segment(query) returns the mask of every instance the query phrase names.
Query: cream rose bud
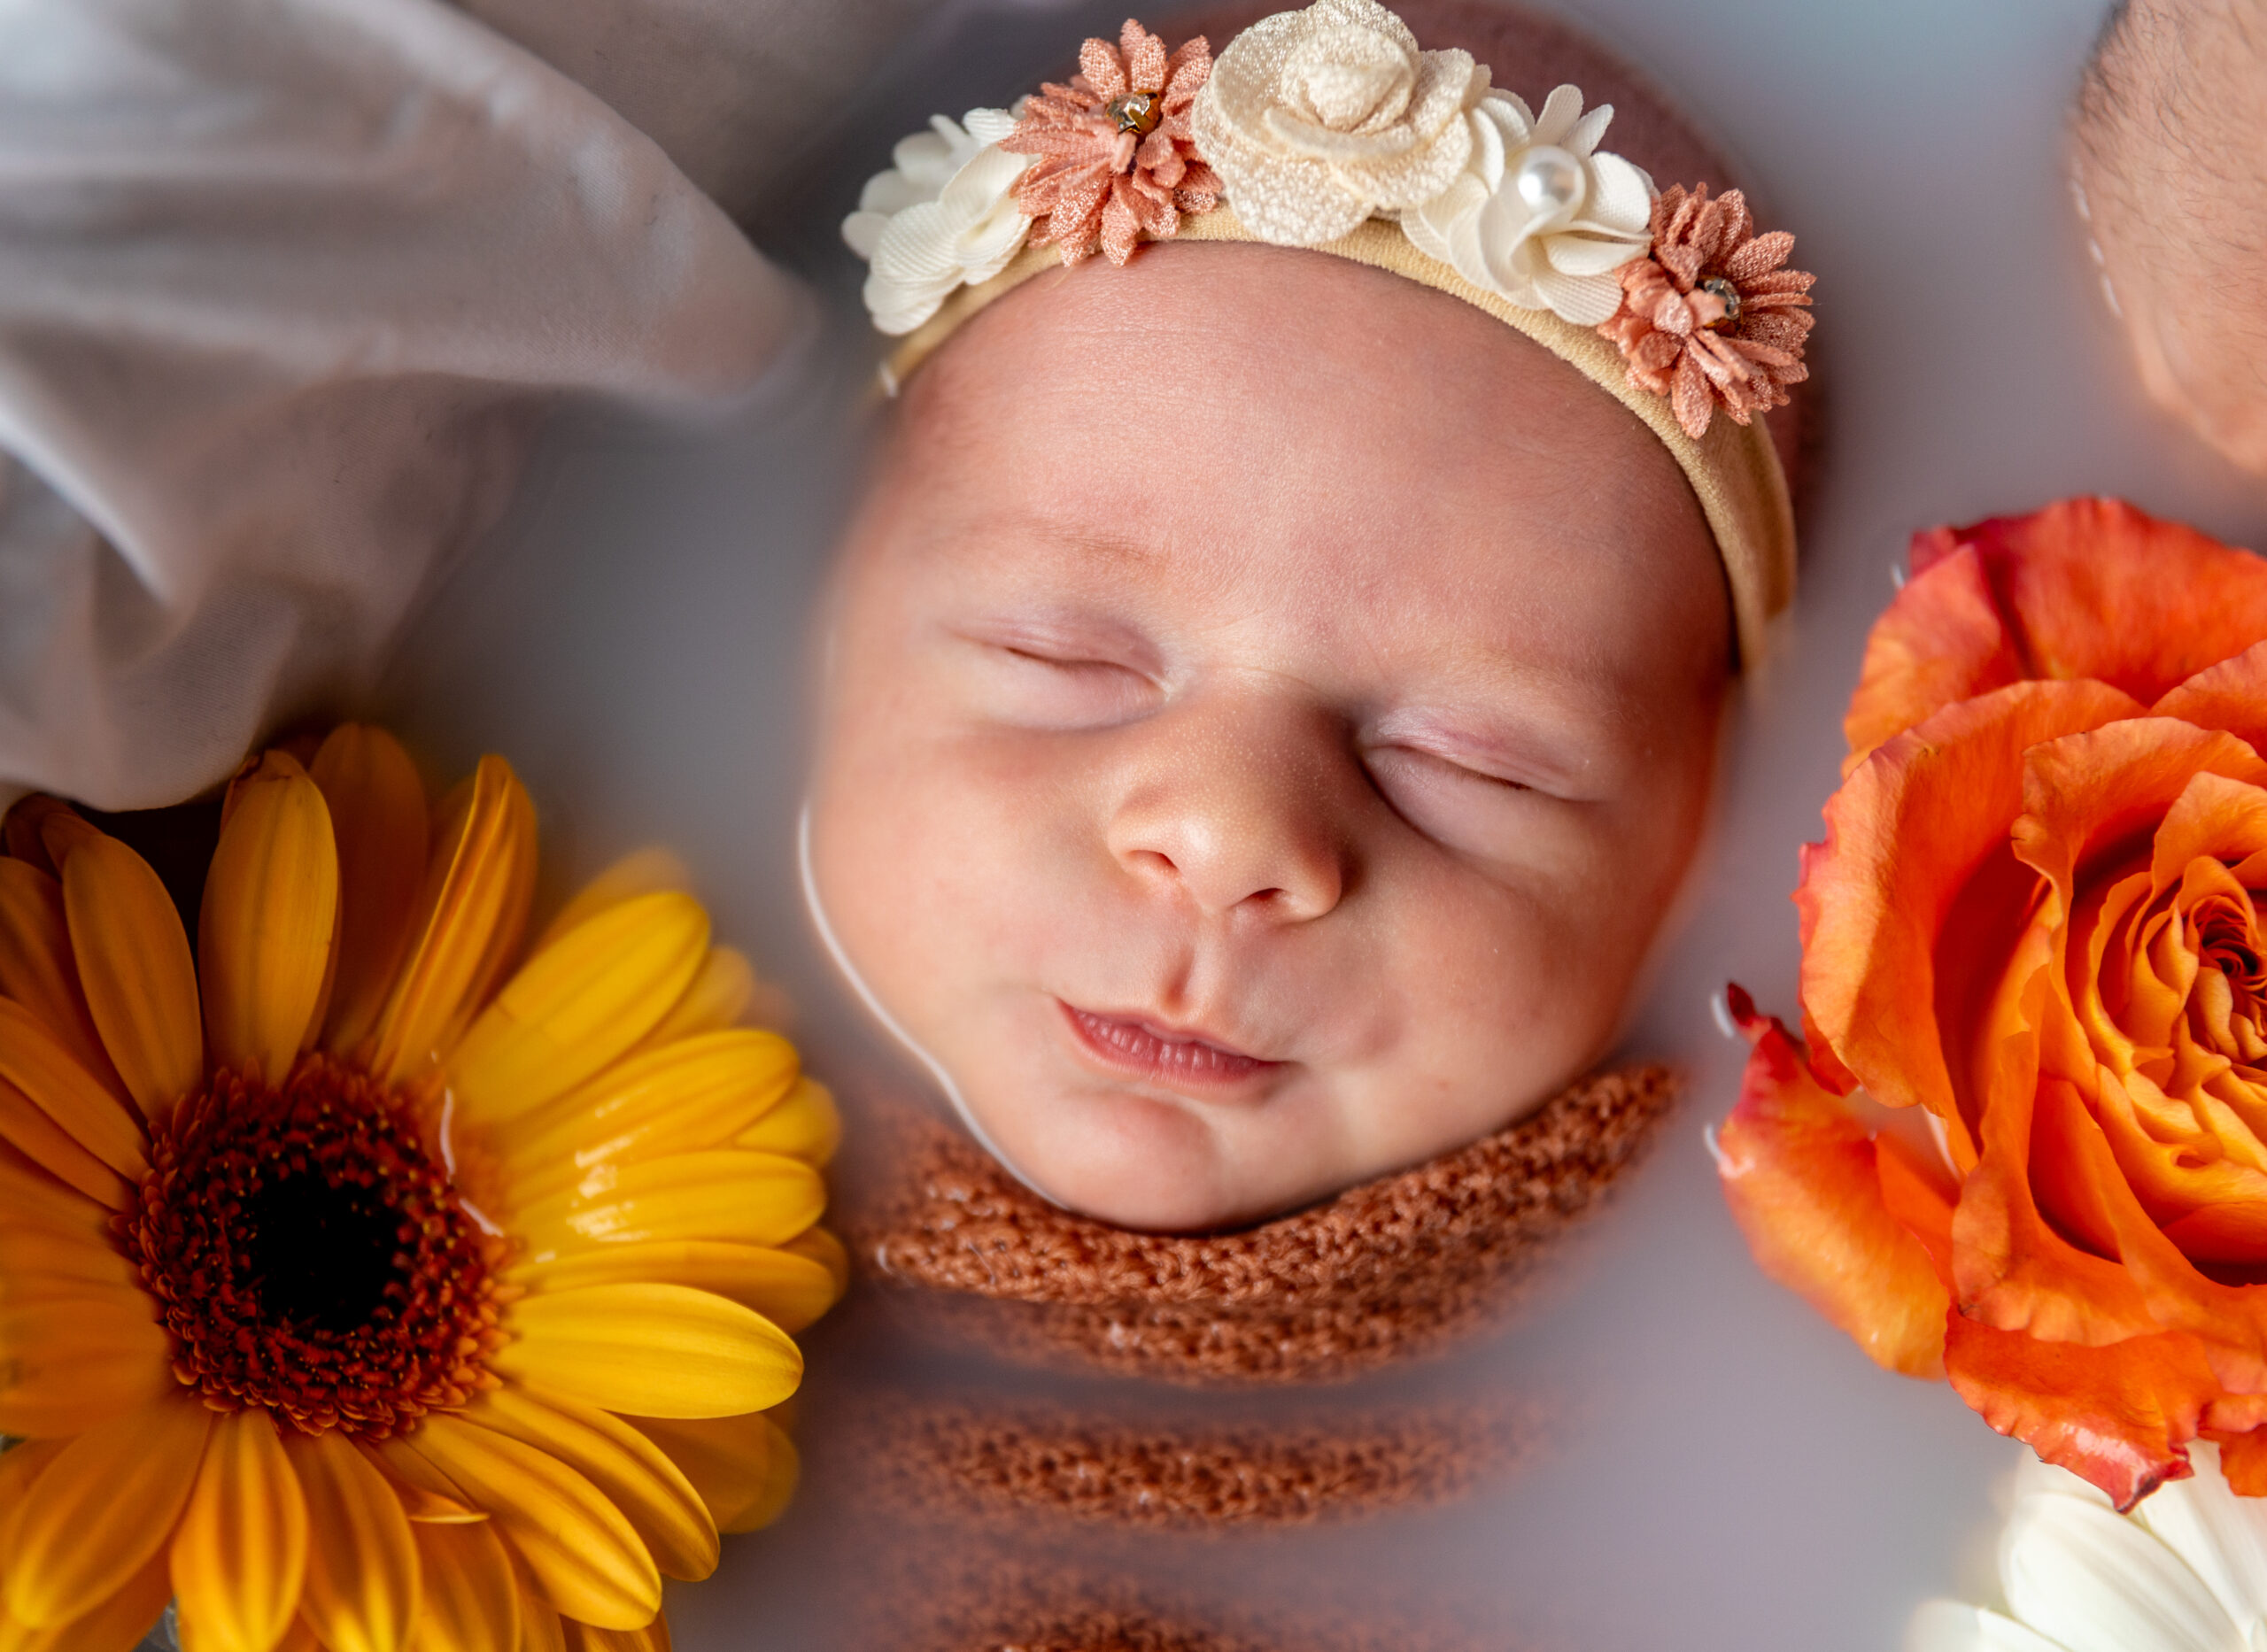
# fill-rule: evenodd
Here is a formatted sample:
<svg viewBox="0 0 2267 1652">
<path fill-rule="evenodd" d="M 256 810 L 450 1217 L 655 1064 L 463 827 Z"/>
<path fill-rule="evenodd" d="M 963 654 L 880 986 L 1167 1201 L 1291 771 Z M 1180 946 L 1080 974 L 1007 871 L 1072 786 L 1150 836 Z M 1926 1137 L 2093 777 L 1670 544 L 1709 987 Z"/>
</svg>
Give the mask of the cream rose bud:
<svg viewBox="0 0 2267 1652">
<path fill-rule="evenodd" d="M 1525 309 L 1549 309 L 1571 324 L 1594 327 L 1613 315 L 1622 290 L 1614 272 L 1649 248 L 1653 189 L 1648 174 L 1618 156 L 1597 150 L 1613 112 L 1610 104 L 1583 113 L 1581 92 L 1563 84 L 1550 95 L 1539 117 L 1514 95 L 1494 90 L 1462 117 L 1474 139 L 1466 168 L 1443 192 L 1402 216 L 1404 235 L 1420 251 L 1453 266 L 1466 280 Z"/>
<path fill-rule="evenodd" d="M 864 297 L 878 329 L 892 336 L 910 332 L 929 319 L 958 286 L 980 282 L 1000 273 L 1025 243 L 1031 223 L 1014 202 L 1013 187 L 1037 158 L 1006 153 L 996 146 L 1016 127 L 1011 112 L 977 108 L 957 124 L 943 115 L 932 118 L 931 129 L 901 140 L 893 151 L 893 168 L 870 178 L 861 195 L 860 206 L 841 226 L 845 242 L 870 265 Z"/>
<path fill-rule="evenodd" d="M 1448 188 L 1466 166 L 1474 138 L 1464 116 L 1489 90 L 1489 72 L 1462 50 L 1423 51 L 1401 19 L 1374 0 L 1318 0 L 1306 9 L 1268 16 L 1237 35 L 1219 58 L 1193 110 L 1195 135 L 1242 223 L 1264 242 L 1316 246 L 1343 236 L 1371 216 L 1412 209 Z"/>
</svg>

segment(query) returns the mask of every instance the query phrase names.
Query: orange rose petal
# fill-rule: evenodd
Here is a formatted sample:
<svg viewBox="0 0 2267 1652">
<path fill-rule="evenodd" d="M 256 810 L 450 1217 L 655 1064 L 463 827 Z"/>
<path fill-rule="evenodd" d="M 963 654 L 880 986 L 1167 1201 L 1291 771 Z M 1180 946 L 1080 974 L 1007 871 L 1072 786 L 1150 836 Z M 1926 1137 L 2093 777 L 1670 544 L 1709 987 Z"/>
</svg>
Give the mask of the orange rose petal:
<svg viewBox="0 0 2267 1652">
<path fill-rule="evenodd" d="M 2250 791 L 2267 780 L 2267 762 L 2236 737 L 2163 718 L 2143 716 L 2034 743 L 2022 754 L 2022 810 L 2009 834 L 2018 858 L 2057 883 L 2068 900 L 2074 897 L 2076 883 L 2104 853 L 2120 850 L 2131 838 L 2163 820 L 2198 776 L 2219 776 Z"/>
<path fill-rule="evenodd" d="M 2267 749 L 2267 642 L 2256 642 L 2235 654 L 2207 667 L 2166 692 L 2152 707 L 2152 715 L 2174 718 L 2201 728 L 2227 730 L 2257 749 Z"/>
<path fill-rule="evenodd" d="M 2224 1285 L 2202 1274 L 2147 1215 L 2128 1184 L 2113 1170 L 2101 1178 L 2105 1206 L 2115 1225 L 2124 1272 L 2142 1292 L 2150 1312 L 2164 1330 L 2187 1332 L 2198 1341 L 2223 1387 L 2240 1394 L 2267 1393 L 2267 1286 Z M 2095 1150 L 2106 1158 L 2109 1150 L 2105 1142 Z"/>
<path fill-rule="evenodd" d="M 2255 1497 L 2267 1496 L 2267 1427 L 2260 1427 L 2237 1434 L 2207 1428 L 2203 1434 L 2220 1447 L 2222 1471 L 2231 1488 L 2240 1496 Z"/>
<path fill-rule="evenodd" d="M 1953 1276 L 1952 1222 L 1959 1192 L 1941 1162 L 1925 1159 L 1906 1143 L 1884 1132 L 1874 1137 L 1877 1177 L 1885 1209 L 1922 1245 L 1939 1280 L 1949 1289 Z"/>
<path fill-rule="evenodd" d="M 1951 705 L 2013 683 L 2030 675 L 2014 644 L 1977 552 L 1961 546 L 1911 577 L 1869 634 L 1861 674 L 1843 724 L 1850 752 L 1842 768 L 1845 778 L 1876 747 Z M 1912 561 L 1923 561 L 1923 542 L 1951 532 L 1942 528 L 1916 537 Z"/>
<path fill-rule="evenodd" d="M 1760 1266 L 1768 1276 L 1799 1293 L 1885 1369 L 1927 1378 L 1940 1376 L 1942 1339 L 1950 1299 L 1922 1243 L 1893 1217 L 1883 1200 L 1875 1146 L 1863 1127 L 1816 1082 L 1779 1023 L 1756 1015 L 1745 995 L 1734 989 L 1734 1008 L 1753 1045 L 1739 1101 L 1718 1137 L 1719 1166 L 1726 1197 Z"/>
<path fill-rule="evenodd" d="M 2027 675 L 2047 679 L 2097 678 L 2149 704 L 2194 675 L 2252 646 L 2267 633 L 2267 562 L 2178 523 L 2159 521 L 2116 499 L 2080 498 L 2059 502 L 2029 516 L 1998 519 L 1915 538 L 1912 560 L 1916 584 L 1938 558 L 1956 548 L 1970 548 L 1980 560 Z"/>
<path fill-rule="evenodd" d="M 2195 1339 L 2178 1334 L 2152 1335 L 2101 1347 L 2039 1340 L 2021 1333 L 1996 1330 L 1955 1315 L 1947 1325 L 1944 1359 L 1952 1386 L 1991 1426 L 2031 1446 L 2041 1459 L 2084 1477 L 2126 1510 L 2160 1485 L 2191 1474 L 2185 1446 L 2196 1436 L 2204 1408 L 2217 1392 L 2218 1384 Z"/>
<path fill-rule="evenodd" d="M 1925 1105 L 1952 1125 L 1961 1119 L 1937 1015 L 1938 941 L 1995 848 L 2004 853 L 2008 824 L 2022 809 L 2022 753 L 2040 742 L 2139 714 L 2140 706 L 2128 696 L 2098 683 L 2023 683 L 1947 709 L 1884 745 L 1853 774 L 1826 807 L 1827 843 L 1807 854 L 1797 903 L 1802 917 L 1802 997 L 1807 1020 L 1874 1097 L 1890 1106 Z M 1995 979 L 1989 957 L 1969 961 Z"/>
<path fill-rule="evenodd" d="M 2031 1182 L 2036 1112 L 2044 1095 L 2062 1132 L 2048 1137 L 2061 1175 L 2081 1187 L 2115 1230 L 2107 1207 L 2124 1188 L 2101 1135 L 2062 1080 L 2010 1077 L 1984 1119 L 1984 1157 L 1966 1182 L 1954 1222 L 1955 1285 L 1962 1312 L 1993 1328 L 2062 1342 L 2102 1346 L 2163 1330 L 2147 1293 L 2113 1255 L 2096 1254 L 2072 1243 L 2043 1216 Z M 2036 1055 L 2017 1047 L 2008 1059 Z"/>
<path fill-rule="evenodd" d="M 2194 774 L 2165 812 L 2154 837 L 2150 865 L 2152 894 L 2160 894 L 2183 882 L 2196 861 L 2204 861 L 2223 868 L 2267 850 L 2267 788 L 2212 770 Z"/>
</svg>

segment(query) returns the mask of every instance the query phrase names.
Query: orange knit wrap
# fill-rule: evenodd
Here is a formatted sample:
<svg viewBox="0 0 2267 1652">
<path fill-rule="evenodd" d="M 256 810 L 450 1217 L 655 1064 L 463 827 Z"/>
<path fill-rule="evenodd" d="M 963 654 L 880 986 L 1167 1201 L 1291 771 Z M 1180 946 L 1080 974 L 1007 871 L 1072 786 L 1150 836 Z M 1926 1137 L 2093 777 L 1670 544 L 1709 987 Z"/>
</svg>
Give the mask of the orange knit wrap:
<svg viewBox="0 0 2267 1652">
<path fill-rule="evenodd" d="M 923 1121 L 901 1192 L 863 1232 L 860 1249 L 884 1280 L 994 1301 L 984 1330 L 1015 1353 L 1070 1357 L 1110 1372 L 1187 1384 L 1271 1384 L 1337 1380 L 1436 1347 L 1490 1318 L 1542 1251 L 1589 1210 L 1636 1158 L 1679 1091 L 1668 1069 L 1644 1064 L 1582 1079 L 1513 1126 L 1414 1169 L 1358 1185 L 1321 1204 L 1242 1231 L 1214 1236 L 1157 1235 L 1120 1230 L 1047 1204 L 948 1125 Z"/>
</svg>

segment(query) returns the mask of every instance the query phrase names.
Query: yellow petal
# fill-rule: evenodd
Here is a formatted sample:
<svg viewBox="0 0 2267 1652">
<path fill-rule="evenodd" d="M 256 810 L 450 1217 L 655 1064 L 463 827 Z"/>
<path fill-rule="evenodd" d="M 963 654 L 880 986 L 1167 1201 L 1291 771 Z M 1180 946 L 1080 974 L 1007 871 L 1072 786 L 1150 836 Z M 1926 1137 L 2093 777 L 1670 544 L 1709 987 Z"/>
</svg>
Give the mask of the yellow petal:
<svg viewBox="0 0 2267 1652">
<path fill-rule="evenodd" d="M 117 1591 L 83 1617 L 58 1625 L 33 1630 L 0 1611 L 0 1652 L 134 1652 L 162 1613 L 173 1591 L 166 1558 L 161 1553 Z"/>
<path fill-rule="evenodd" d="M 417 1525 L 414 1531 L 424 1581 L 423 1602 L 418 1622 L 417 1652 L 519 1652 L 522 1637 L 522 1589 L 510 1556 L 492 1521 L 476 1525 Z"/>
<path fill-rule="evenodd" d="M 840 1142 L 842 1123 L 830 1090 L 816 1081 L 804 1077 L 785 1100 L 734 1138 L 734 1146 L 784 1154 L 822 1168 L 831 1162 Z"/>
<path fill-rule="evenodd" d="M 595 1170 L 576 1188 L 530 1203 L 515 1222 L 530 1257 L 539 1261 L 592 1243 L 709 1239 L 760 1246 L 779 1246 L 810 1226 L 824 1208 L 824 1184 L 809 1165 L 780 1156 L 731 1149 L 680 1154 Z"/>
<path fill-rule="evenodd" d="M 80 985 L 77 961 L 73 957 L 61 884 L 55 877 L 23 861 L 0 857 L 0 995 L 15 1000 L 32 1011 L 92 1076 L 122 1099 L 128 1094 L 106 1053 Z"/>
<path fill-rule="evenodd" d="M 10 1615 L 31 1627 L 50 1626 L 80 1617 L 127 1585 L 167 1544 L 196 1481 L 213 1415 L 183 1393 L 102 1424 L 71 1440 L 39 1476 L 0 1532 L 0 1554 L 6 1555 L 5 1596 Z"/>
<path fill-rule="evenodd" d="M 605 1630 L 570 1622 L 564 1625 L 567 1652 L 670 1652 L 671 1643 L 665 1617 L 658 1617 L 644 1629 L 626 1631 Z"/>
<path fill-rule="evenodd" d="M 0 1137 L 51 1176 L 110 1208 L 123 1208 L 132 1198 L 132 1185 L 104 1163 L 12 1084 L 0 1079 Z"/>
<path fill-rule="evenodd" d="M 59 870 L 73 849 L 90 838 L 103 835 L 71 807 L 55 799 L 36 799 L 50 806 L 37 816 L 36 824 L 40 845 L 49 868 Z"/>
<path fill-rule="evenodd" d="M 521 1652 L 568 1652 L 563 1623 L 560 1614 L 539 1601 L 523 1601 L 523 1618 Z"/>
<path fill-rule="evenodd" d="M 7 1521 L 32 1486 L 67 1443 L 62 1440 L 26 1440 L 0 1450 L 0 1530 L 4 1530 Z M 4 1613 L 4 1598 L 0 1596 L 0 1613 Z"/>
<path fill-rule="evenodd" d="M 623 900 L 576 927 L 527 961 L 471 1027 L 448 1060 L 450 1086 L 469 1119 L 501 1122 L 524 1114 L 589 1079 L 638 1042 L 675 1002 L 697 970 L 707 948 L 708 921 L 700 904 L 682 893 L 664 892 Z"/>
<path fill-rule="evenodd" d="M 358 1447 L 390 1484 L 406 1517 L 413 1523 L 460 1524 L 485 1521 L 489 1516 L 471 1505 L 464 1492 L 398 1436 L 380 1440 L 358 1442 Z"/>
<path fill-rule="evenodd" d="M 767 1460 L 765 1483 L 754 1501 L 723 1531 L 737 1535 L 762 1529 L 778 1519 L 790 1503 L 798 1486 L 800 1473 L 800 1453 L 792 1440 L 773 1417 L 764 1419 L 770 1432 L 770 1452 Z"/>
<path fill-rule="evenodd" d="M 850 1280 L 850 1258 L 841 1241 L 829 1230 L 815 1226 L 780 1247 L 787 1252 L 816 1262 L 826 1268 L 834 1279 L 837 1301 L 847 1290 Z"/>
<path fill-rule="evenodd" d="M 633 1416 L 623 1418 L 661 1448 L 692 1483 L 721 1532 L 742 1530 L 740 1523 L 766 1501 L 774 1478 L 771 1466 L 775 1440 L 785 1438 L 767 1417 L 759 1412 L 732 1417 L 702 1419 L 673 1419 Z"/>
<path fill-rule="evenodd" d="M 501 758 L 484 757 L 472 781 L 446 801 L 403 964 L 371 1031 L 367 1065 L 382 1082 L 397 1083 L 433 1067 L 458 1026 L 476 1009 L 495 972 L 516 948 L 532 891 L 535 865 L 535 821 L 523 788 Z"/>
<path fill-rule="evenodd" d="M 713 1293 L 748 1307 L 792 1334 L 812 1323 L 839 1299 L 841 1288 L 824 1262 L 784 1250 L 703 1239 L 590 1246 L 543 1262 L 523 1264 L 509 1273 L 510 1281 L 531 1292 L 561 1291 L 593 1285 L 647 1281 L 681 1285 Z"/>
<path fill-rule="evenodd" d="M 62 885 L 72 946 L 92 1019 L 127 1089 L 145 1115 L 156 1117 L 202 1082 L 204 1053 L 196 967 L 179 915 L 163 883 L 139 854 L 116 839 L 95 833 L 74 847 L 63 867 Z"/>
<path fill-rule="evenodd" d="M 315 1014 L 330 967 L 331 940 L 338 922 L 338 851 L 330 836 L 330 807 L 304 768 L 282 752 L 269 752 L 236 784 L 231 812 L 205 879 L 205 903 L 197 924 L 197 977 L 205 985 L 205 1048 L 214 1067 L 256 1073 L 280 1086 L 314 1036 Z"/>
<path fill-rule="evenodd" d="M 399 1652 L 409 1644 L 420 1598 L 420 1570 L 412 1528 L 392 1485 L 357 1445 L 335 1430 L 317 1437 L 295 1436 L 285 1443 L 306 1497 L 311 1536 L 301 1614 L 330 1652 Z"/>
<path fill-rule="evenodd" d="M 0 1220 L 12 1225 L 40 1224 L 74 1236 L 88 1233 L 108 1234 L 109 1208 L 62 1184 L 4 1141 L 0 1141 Z"/>
<path fill-rule="evenodd" d="M 745 953 L 728 946 L 712 946 L 693 980 L 663 1019 L 641 1040 L 640 1050 L 737 1026 L 757 995 L 759 982 Z"/>
<path fill-rule="evenodd" d="M 40 1110 L 102 1163 L 128 1179 L 138 1179 L 147 1170 L 142 1127 L 123 1105 L 82 1069 L 37 1018 L 14 1001 L 0 998 L 0 1080 L 14 1086 Z"/>
<path fill-rule="evenodd" d="M 651 1557 L 625 1517 L 586 1477 L 547 1453 L 447 1413 L 425 1417 L 411 1439 L 412 1445 L 484 1509 L 553 1606 L 586 1622 L 632 1628 L 650 1621 L 660 1608 L 661 1583 Z"/>
<path fill-rule="evenodd" d="M 689 892 L 691 876 L 682 859 L 666 848 L 649 846 L 623 856 L 575 893 L 545 929 L 532 949 L 539 952 L 569 930 L 607 908 L 638 896 L 662 892 Z"/>
<path fill-rule="evenodd" d="M 309 772 L 329 807 L 338 861 L 339 907 L 337 970 L 326 1014 L 322 1042 L 332 1050 L 352 1050 L 368 1035 L 400 966 L 424 884 L 429 822 L 428 799 L 415 766 L 398 740 L 382 730 L 351 722 L 333 729 L 314 758 Z"/>
<path fill-rule="evenodd" d="M 792 1394 L 801 1377 L 802 1359 L 793 1341 L 770 1321 L 735 1302 L 682 1285 L 650 1283 L 592 1286 L 524 1298 L 508 1310 L 507 1324 L 516 1337 L 493 1357 L 494 1370 L 602 1409 L 655 1417 L 715 1417 L 764 1409 Z"/>
<path fill-rule="evenodd" d="M 0 1208 L 0 1304 L 53 1298 L 139 1293 L 143 1285 L 138 1270 L 98 1228 L 68 1231 L 40 1220 L 17 1222 L 13 1213 Z"/>
<path fill-rule="evenodd" d="M 578 1181 L 593 1165 L 721 1146 L 784 1100 L 794 1085 L 800 1066 L 793 1046 L 773 1033 L 736 1029 L 685 1039 L 626 1059 L 577 1090 L 535 1113 L 497 1127 L 492 1136 L 515 1193 L 522 1201 Z"/>
<path fill-rule="evenodd" d="M 274 1422 L 264 1410 L 251 1409 L 224 1415 L 213 1423 L 201 1468 L 171 1546 L 171 1576 L 182 1617 L 191 1625 L 199 1652 L 274 1652 L 297 1612 L 307 1562 L 309 1508 Z"/>
<path fill-rule="evenodd" d="M 718 1558 L 717 1533 L 695 1489 L 648 1438 L 607 1412 L 561 1395 L 507 1384 L 484 1394 L 466 1415 L 468 1419 L 547 1452 L 582 1472 L 630 1519 L 663 1576 L 696 1581 L 714 1572 Z"/>
<path fill-rule="evenodd" d="M 0 1304 L 0 1433 L 35 1439 L 64 1437 L 110 1425 L 181 1392 L 170 1370 L 170 1340 L 153 1317 L 147 1300 L 129 1292 L 91 1290 L 88 1293 Z"/>
</svg>

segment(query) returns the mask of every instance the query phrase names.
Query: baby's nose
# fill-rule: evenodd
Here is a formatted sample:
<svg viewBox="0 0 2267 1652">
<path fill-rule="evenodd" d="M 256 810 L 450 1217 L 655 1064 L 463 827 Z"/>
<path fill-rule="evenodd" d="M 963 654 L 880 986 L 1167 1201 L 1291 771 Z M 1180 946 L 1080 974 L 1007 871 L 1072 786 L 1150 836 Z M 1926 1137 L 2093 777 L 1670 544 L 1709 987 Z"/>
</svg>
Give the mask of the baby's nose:
<svg viewBox="0 0 2267 1652">
<path fill-rule="evenodd" d="M 1345 892 L 1350 868 L 1333 760 L 1341 744 L 1335 730 L 1295 708 L 1244 703 L 1183 708 L 1152 721 L 1142 746 L 1129 764 L 1106 831 L 1109 847 L 1118 864 L 1145 882 L 1174 889 L 1207 914 L 1243 912 L 1283 922 L 1308 921 L 1334 910 Z"/>
</svg>

